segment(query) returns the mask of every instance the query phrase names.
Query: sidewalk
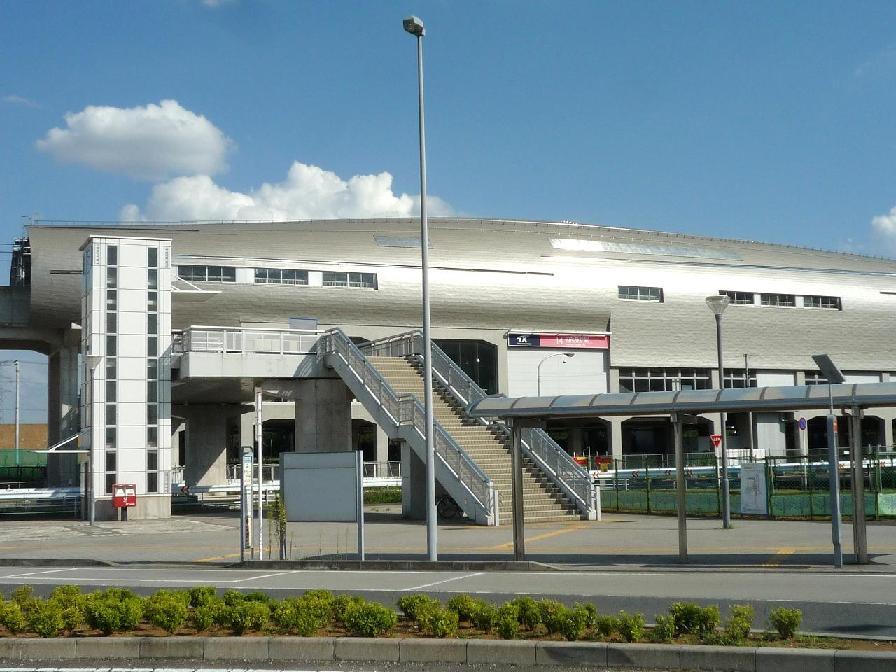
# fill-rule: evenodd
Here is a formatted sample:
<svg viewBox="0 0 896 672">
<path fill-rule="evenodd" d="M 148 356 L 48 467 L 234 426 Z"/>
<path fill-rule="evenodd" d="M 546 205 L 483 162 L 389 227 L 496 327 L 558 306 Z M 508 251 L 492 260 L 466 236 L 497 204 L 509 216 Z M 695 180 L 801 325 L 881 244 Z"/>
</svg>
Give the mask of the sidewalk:
<svg viewBox="0 0 896 672">
<path fill-rule="evenodd" d="M 238 516 L 219 513 L 176 516 L 168 520 L 96 523 L 92 528 L 86 522 L 57 520 L 5 521 L 0 526 L 0 559 L 77 559 L 110 562 L 188 562 L 227 563 L 239 561 Z M 526 527 L 526 551 L 530 561 L 573 566 L 577 568 L 636 569 L 681 567 L 677 554 L 677 520 L 673 517 L 607 514 L 602 522 L 543 523 Z M 733 520 L 733 528 L 725 531 L 715 519 L 692 519 L 688 521 L 690 567 L 796 569 L 831 569 L 831 530 L 829 522 Z M 402 520 L 392 505 L 367 506 L 366 543 L 368 559 L 426 559 L 426 531 L 423 522 Z M 493 528 L 450 522 L 439 526 L 439 558 L 446 560 L 512 560 L 512 529 L 508 526 Z M 287 547 L 290 559 L 355 558 L 356 525 L 333 523 L 289 523 L 287 534 Z M 852 526 L 843 524 L 842 541 L 846 571 L 896 573 L 896 524 L 889 522 L 868 522 L 868 547 L 872 565 L 852 566 Z M 269 539 L 265 520 L 265 541 Z"/>
</svg>

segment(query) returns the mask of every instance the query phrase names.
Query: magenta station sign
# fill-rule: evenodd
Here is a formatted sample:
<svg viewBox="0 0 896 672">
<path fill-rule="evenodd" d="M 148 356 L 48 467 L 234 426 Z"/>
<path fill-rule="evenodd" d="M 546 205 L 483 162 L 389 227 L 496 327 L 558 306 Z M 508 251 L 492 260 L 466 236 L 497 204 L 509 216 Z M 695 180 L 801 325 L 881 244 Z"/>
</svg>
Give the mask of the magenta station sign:
<svg viewBox="0 0 896 672">
<path fill-rule="evenodd" d="M 608 350 L 610 343 L 610 334 L 569 334 L 545 332 L 540 333 L 514 333 L 508 334 L 508 347 L 549 348 L 584 349 Z"/>
</svg>

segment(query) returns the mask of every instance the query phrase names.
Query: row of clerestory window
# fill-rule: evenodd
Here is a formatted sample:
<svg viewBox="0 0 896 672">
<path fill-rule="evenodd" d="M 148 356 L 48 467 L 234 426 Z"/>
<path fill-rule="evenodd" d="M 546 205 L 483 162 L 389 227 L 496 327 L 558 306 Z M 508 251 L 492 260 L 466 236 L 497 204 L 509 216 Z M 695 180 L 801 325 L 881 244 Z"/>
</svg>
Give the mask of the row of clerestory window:
<svg viewBox="0 0 896 672">
<path fill-rule="evenodd" d="M 177 269 L 178 278 L 191 282 L 213 282 L 236 283 L 236 267 L 223 266 L 179 265 Z M 271 284 L 301 286 L 309 286 L 309 271 L 301 269 L 254 268 L 254 284 Z M 320 285 L 327 287 L 344 287 L 378 289 L 377 275 L 373 273 L 322 271 Z"/>
</svg>

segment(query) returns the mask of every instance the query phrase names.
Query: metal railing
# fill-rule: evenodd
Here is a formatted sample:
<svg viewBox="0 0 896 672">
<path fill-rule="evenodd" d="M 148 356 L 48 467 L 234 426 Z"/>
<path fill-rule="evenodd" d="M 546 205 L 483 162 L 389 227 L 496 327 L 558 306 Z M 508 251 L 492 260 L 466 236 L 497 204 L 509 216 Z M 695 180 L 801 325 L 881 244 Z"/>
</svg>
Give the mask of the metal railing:
<svg viewBox="0 0 896 672">
<path fill-rule="evenodd" d="M 279 329 L 248 329 L 207 326 L 192 326 L 183 332 L 182 345 L 184 351 L 195 352 L 278 354 L 284 355 L 313 353 L 321 332 L 301 330 Z"/>
<path fill-rule="evenodd" d="M 365 462 L 363 465 L 363 474 L 364 478 L 374 479 L 401 478 L 401 461 L 388 461 L 386 462 Z"/>
<path fill-rule="evenodd" d="M 543 430 L 528 428 L 522 431 L 521 442 L 523 451 L 559 486 L 573 499 L 579 509 L 590 517 L 595 514 L 597 505 L 596 500 L 595 486 L 588 471 L 579 464 Z M 486 398 L 487 393 L 470 378 L 445 352 L 432 343 L 432 357 L 433 373 L 465 407 Z M 417 355 L 422 352 L 422 334 L 418 331 L 413 331 L 364 344 L 363 348 L 368 354 L 382 356 L 403 357 Z M 494 418 L 480 418 L 480 422 L 509 437 L 509 431 L 505 424 Z"/>
<path fill-rule="evenodd" d="M 352 375 L 362 384 L 380 407 L 397 426 L 406 425 L 413 427 L 421 440 L 425 440 L 426 428 L 424 406 L 412 395 L 398 395 L 379 372 L 367 359 L 360 349 L 339 330 L 331 330 L 322 335 L 318 343 L 318 357 L 332 355 L 342 361 L 348 370 L 340 373 L 345 381 L 347 375 Z M 435 453 L 490 518 L 497 522 L 497 502 L 496 491 L 491 480 L 442 426 L 436 421 L 434 428 L 434 443 Z"/>
</svg>

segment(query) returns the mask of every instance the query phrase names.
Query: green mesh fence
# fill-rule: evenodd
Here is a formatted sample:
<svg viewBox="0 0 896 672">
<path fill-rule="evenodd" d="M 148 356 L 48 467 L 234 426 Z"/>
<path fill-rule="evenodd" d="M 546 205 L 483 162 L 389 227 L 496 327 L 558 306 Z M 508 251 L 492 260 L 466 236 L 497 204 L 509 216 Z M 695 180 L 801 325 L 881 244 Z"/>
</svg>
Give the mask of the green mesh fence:
<svg viewBox="0 0 896 672">
<path fill-rule="evenodd" d="M 19 450 L 17 458 L 15 449 L 0 449 L 0 468 L 6 467 L 23 466 L 46 466 L 47 458 L 46 453 L 27 450 Z"/>
</svg>

